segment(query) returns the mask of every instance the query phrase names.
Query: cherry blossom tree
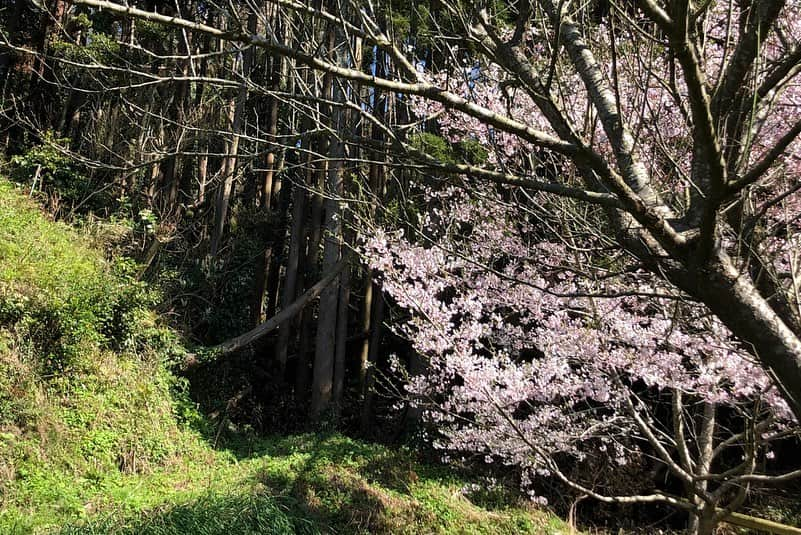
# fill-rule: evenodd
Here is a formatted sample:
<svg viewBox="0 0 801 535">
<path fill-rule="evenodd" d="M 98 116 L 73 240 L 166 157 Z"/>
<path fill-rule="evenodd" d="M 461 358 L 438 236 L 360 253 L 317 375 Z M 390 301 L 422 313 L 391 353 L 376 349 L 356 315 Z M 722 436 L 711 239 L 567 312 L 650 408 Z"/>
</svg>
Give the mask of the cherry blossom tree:
<svg viewBox="0 0 801 535">
<path fill-rule="evenodd" d="M 469 137 L 488 150 L 487 166 L 440 165 L 437 170 L 505 182 L 557 169 L 561 183 L 586 189 L 559 192 L 562 196 L 609 207 L 610 199 L 589 196 L 611 192 L 625 205 L 629 187 L 644 211 L 583 210 L 576 203 L 547 196 L 446 193 L 408 240 L 401 234 L 376 231 L 365 247 L 372 266 L 384 275 L 384 288 L 413 316 L 400 329 L 430 361 L 428 374 L 410 378 L 406 389 L 413 401 L 427 406 L 440 434 L 439 447 L 521 466 L 526 477 L 547 472 L 595 499 L 618 501 L 662 501 L 690 511 L 690 532 L 706 533 L 744 501 L 750 485 L 800 476 L 800 472 L 772 476 L 756 474 L 757 460 L 771 455 L 769 442 L 795 432 L 794 400 L 784 374 L 766 358 L 769 350 L 745 335 L 744 324 L 757 325 L 723 303 L 732 291 L 741 305 L 758 296 L 767 297 L 759 309 L 770 314 L 791 347 L 798 335 L 798 154 L 798 44 L 798 5 L 773 12 L 762 6 L 721 2 L 663 8 L 648 1 L 635 13 L 613 5 L 616 14 L 589 28 L 543 2 L 540 25 L 499 28 L 482 12 L 472 34 L 486 62 L 468 72 L 422 73 L 422 77 L 502 117 L 583 146 L 581 157 L 556 150 L 540 153 L 541 142 L 424 96 L 415 100 L 418 116 L 435 119 L 438 132 L 454 144 Z M 613 496 L 571 479 L 555 460 L 562 454 L 582 459 L 601 450 L 619 464 L 643 454 L 652 456 L 685 486 L 684 499 L 662 493 Z M 657 418 L 654 392 L 667 393 L 670 421 Z M 741 450 L 742 464 L 729 467 L 718 462 L 729 446 Z M 738 415 L 739 429 L 715 425 L 720 412 Z M 598 161 L 617 164 L 605 180 Z M 548 34 L 547 23 L 560 28 L 560 39 Z M 748 82 L 738 86 L 729 78 L 736 73 Z M 694 26 L 681 28 L 681 17 Z"/>
<path fill-rule="evenodd" d="M 613 503 L 664 502 L 690 512 L 692 533 L 711 533 L 717 523 L 744 502 L 751 485 L 777 482 L 801 475 L 801 471 L 768 475 L 757 471 L 772 456 L 771 443 L 799 432 L 791 412 L 765 372 L 719 320 L 651 275 L 625 268 L 625 262 L 603 255 L 584 214 L 570 232 L 553 232 L 552 205 L 542 196 L 514 198 L 514 207 L 527 206 L 527 220 L 511 219 L 510 202 L 490 193 L 479 199 L 453 187 L 436 192 L 428 190 L 425 197 L 436 200 L 409 240 L 401 230 L 376 229 L 363 247 L 372 267 L 380 272 L 384 289 L 410 316 L 397 327 L 428 363 L 427 373 L 405 378 L 405 396 L 411 404 L 424 406 L 435 444 L 445 452 L 520 467 L 525 488 L 540 476 L 554 476 L 582 494 Z M 591 466 L 606 465 L 620 471 L 623 465 L 651 463 L 660 465 L 685 488 L 683 497 L 653 490 L 649 481 L 642 481 L 643 494 L 631 494 L 599 481 Z M 734 465 L 720 460 L 733 452 L 742 461 Z M 565 466 L 578 462 L 584 469 L 567 472 Z"/>
</svg>

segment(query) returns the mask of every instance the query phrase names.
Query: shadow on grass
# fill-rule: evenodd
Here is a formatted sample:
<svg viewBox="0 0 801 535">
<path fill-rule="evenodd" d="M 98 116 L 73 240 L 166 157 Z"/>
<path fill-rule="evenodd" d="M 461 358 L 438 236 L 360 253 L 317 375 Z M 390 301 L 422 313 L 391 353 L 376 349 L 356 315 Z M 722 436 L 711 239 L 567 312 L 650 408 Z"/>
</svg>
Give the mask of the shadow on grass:
<svg viewBox="0 0 801 535">
<path fill-rule="evenodd" d="M 237 535 L 315 533 L 321 532 L 309 520 L 293 515 L 293 511 L 268 495 L 261 494 L 239 495 L 216 495 L 210 494 L 187 503 L 172 505 L 147 511 L 122 519 L 115 515 L 80 525 L 65 526 L 55 533 L 62 535 Z"/>
<path fill-rule="evenodd" d="M 248 494 L 236 495 L 222 495 L 210 494 L 186 503 L 168 505 L 128 516 L 114 514 L 79 525 L 66 526 L 55 532 L 59 535 L 262 535 L 337 533 L 349 534 L 372 533 L 381 534 L 400 533 L 401 514 L 406 521 L 411 521 L 415 514 L 402 499 L 389 513 L 386 506 L 391 497 L 371 487 L 359 475 L 324 470 L 310 474 L 303 474 L 296 477 L 262 476 L 263 486 Z"/>
<path fill-rule="evenodd" d="M 397 476 L 388 476 L 380 466 L 394 464 L 402 466 L 401 457 L 379 446 L 365 444 L 337 435 L 320 436 L 308 434 L 257 440 L 252 444 L 248 456 L 262 458 L 253 462 L 261 463 L 248 482 L 243 482 L 242 493 L 210 493 L 187 503 L 171 504 L 130 515 L 118 512 L 78 525 L 66 526 L 55 532 L 59 535 L 176 535 L 182 534 L 223 535 L 346 533 L 402 533 L 402 522 L 423 521 L 428 515 L 408 496 L 397 495 L 385 489 L 396 487 L 398 491 L 408 491 L 409 482 L 402 483 Z"/>
<path fill-rule="evenodd" d="M 436 470 L 414 462 L 414 454 L 406 450 L 390 450 L 383 446 L 361 442 L 339 435 L 305 435 L 260 439 L 252 445 L 251 459 L 236 465 L 249 474 L 232 491 L 212 492 L 186 503 L 172 504 L 127 516 L 119 512 L 85 524 L 61 528 L 58 535 L 168 535 L 189 534 L 208 535 L 305 534 L 328 533 L 339 534 L 506 533 L 533 533 L 537 523 L 525 512 L 495 512 L 493 507 L 475 508 L 454 490 L 456 481 Z"/>
<path fill-rule="evenodd" d="M 356 441 L 340 435 L 313 435 L 307 434 L 261 442 L 257 450 L 258 454 L 267 458 L 283 458 L 289 461 L 278 468 L 267 463 L 257 477 L 259 482 L 278 495 L 285 504 L 294 503 L 300 514 L 306 514 L 323 532 L 344 533 L 401 533 L 404 522 L 411 524 L 422 519 L 423 511 L 410 496 L 409 487 L 411 480 L 401 482 L 399 477 L 383 473 L 381 466 L 410 466 L 411 461 L 400 453 L 391 452 L 380 446 Z"/>
</svg>

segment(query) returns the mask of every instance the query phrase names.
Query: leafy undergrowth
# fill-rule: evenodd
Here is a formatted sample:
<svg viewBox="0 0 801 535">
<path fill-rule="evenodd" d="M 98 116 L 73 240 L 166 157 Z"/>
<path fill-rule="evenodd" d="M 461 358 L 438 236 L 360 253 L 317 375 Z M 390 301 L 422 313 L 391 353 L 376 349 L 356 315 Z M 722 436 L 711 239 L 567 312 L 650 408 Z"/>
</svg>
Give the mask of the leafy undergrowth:
<svg viewBox="0 0 801 535">
<path fill-rule="evenodd" d="M 179 335 L 160 324 L 151 310 L 157 296 L 134 278 L 135 268 L 130 262 L 106 260 L 102 248 L 89 245 L 103 239 L 48 220 L 27 197 L 6 181 L 0 180 L 0 533 L 129 534 L 432 533 L 561 533 L 564 525 L 545 512 L 532 509 L 507 496 L 478 491 L 466 496 L 462 489 L 483 488 L 474 481 L 464 481 L 443 468 L 418 464 L 412 452 L 367 444 L 337 435 L 306 435 L 245 440 L 216 449 L 209 444 L 216 434 L 186 395 L 187 384 L 167 371 L 184 353 Z"/>
</svg>

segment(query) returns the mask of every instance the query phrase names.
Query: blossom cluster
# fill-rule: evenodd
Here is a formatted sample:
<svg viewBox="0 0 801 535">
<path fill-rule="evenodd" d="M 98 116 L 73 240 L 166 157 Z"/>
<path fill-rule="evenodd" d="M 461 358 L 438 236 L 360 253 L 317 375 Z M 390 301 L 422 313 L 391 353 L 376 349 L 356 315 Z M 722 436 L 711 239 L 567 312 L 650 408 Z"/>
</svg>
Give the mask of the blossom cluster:
<svg viewBox="0 0 801 535">
<path fill-rule="evenodd" d="M 617 462 L 625 462 L 635 446 L 623 439 L 635 431 L 625 403 L 633 388 L 660 391 L 678 390 L 698 400 L 732 406 L 759 398 L 779 417 L 789 421 L 792 415 L 767 376 L 721 323 L 699 306 L 668 294 L 656 278 L 637 272 L 604 277 L 612 270 L 596 268 L 606 260 L 590 249 L 548 238 L 537 221 L 521 222 L 498 195 L 486 194 L 479 200 L 456 188 L 439 192 L 440 208 L 433 208 L 417 232 L 426 239 L 414 244 L 400 231 L 378 230 L 362 247 L 370 266 L 380 273 L 383 288 L 410 316 L 397 328 L 427 360 L 427 373 L 409 378 L 405 388 L 413 401 L 424 405 L 440 436 L 434 445 L 449 451 L 469 452 L 534 471 L 546 469 L 541 455 L 567 454 L 582 457 L 588 447 L 601 448 Z"/>
</svg>

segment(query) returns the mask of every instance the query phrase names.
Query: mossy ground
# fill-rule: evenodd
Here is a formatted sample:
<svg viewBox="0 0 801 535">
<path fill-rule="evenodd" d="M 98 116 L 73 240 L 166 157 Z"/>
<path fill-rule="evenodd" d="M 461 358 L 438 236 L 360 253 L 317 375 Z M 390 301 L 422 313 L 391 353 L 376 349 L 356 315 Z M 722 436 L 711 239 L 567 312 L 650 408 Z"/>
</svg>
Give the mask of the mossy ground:
<svg viewBox="0 0 801 535">
<path fill-rule="evenodd" d="M 444 468 L 421 464 L 411 451 L 368 444 L 335 434 L 261 438 L 250 435 L 216 443 L 216 433 L 188 399 L 186 382 L 168 371 L 183 350 L 178 334 L 163 326 L 150 310 L 155 296 L 131 274 L 136 270 L 129 262 L 108 260 L 102 249 L 92 245 L 99 237 L 50 220 L 11 183 L 0 180 L 0 533 L 123 534 L 430 533 L 558 533 L 566 531 L 559 519 L 504 496 L 487 499 L 487 492 L 469 498 L 461 491 L 470 483 Z"/>
</svg>

